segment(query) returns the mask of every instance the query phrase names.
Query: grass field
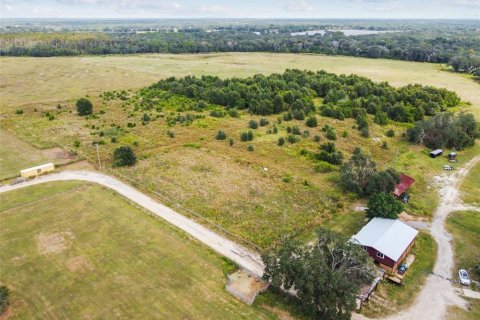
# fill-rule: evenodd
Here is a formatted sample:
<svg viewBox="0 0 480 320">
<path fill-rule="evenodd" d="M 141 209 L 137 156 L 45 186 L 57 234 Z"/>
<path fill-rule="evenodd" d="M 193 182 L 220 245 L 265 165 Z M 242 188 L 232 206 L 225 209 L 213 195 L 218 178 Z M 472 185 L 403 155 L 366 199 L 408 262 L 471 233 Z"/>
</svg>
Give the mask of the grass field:
<svg viewBox="0 0 480 320">
<path fill-rule="evenodd" d="M 391 60 L 303 54 L 237 53 L 222 53 L 218 54 L 190 55 L 135 55 L 86 57 L 18 58 L 0 58 L 0 74 L 2 75 L 1 94 L 2 105 L 19 107 L 34 104 L 52 104 L 71 101 L 79 96 L 88 94 L 93 95 L 109 90 L 138 88 L 150 84 L 159 79 L 171 76 L 213 74 L 223 77 L 237 76 L 242 77 L 260 73 L 281 72 L 287 68 L 318 70 L 323 69 L 330 72 L 349 74 L 354 73 L 366 76 L 376 81 L 388 81 L 391 85 L 399 86 L 414 83 L 444 87 L 457 92 L 462 99 L 472 103 L 470 110 L 480 117 L 480 84 L 462 75 L 443 70 L 442 65 Z"/>
<path fill-rule="evenodd" d="M 273 319 L 272 314 L 258 307 L 249 307 L 223 290 L 226 280 L 221 268 L 223 260 L 206 248 L 166 224 L 134 206 L 113 192 L 94 185 L 77 182 L 49 183 L 0 195 L 0 260 L 2 264 L 0 283 L 5 284 L 12 290 L 10 315 L 9 319 L 153 319 Z"/>
<path fill-rule="evenodd" d="M 454 240 L 455 262 L 455 270 L 462 269 L 466 269 L 473 280 L 480 281 L 480 270 L 475 271 L 474 267 L 480 265 L 480 253 L 478 249 L 480 242 L 480 216 L 478 212 L 470 211 L 461 211 L 450 214 L 447 220 L 447 228 L 452 235 Z"/>
<path fill-rule="evenodd" d="M 65 163 L 75 159 L 75 156 L 69 154 L 60 148 L 56 148 L 40 150 L 34 147 L 10 133 L 0 128 L 0 180 L 12 177 L 19 175 L 19 170 L 49 162 L 57 164 Z"/>
<path fill-rule="evenodd" d="M 285 68 L 318 69 L 342 73 L 358 73 L 379 81 L 389 81 L 396 86 L 416 82 L 446 87 L 456 91 L 480 111 L 479 95 L 480 85 L 460 75 L 441 70 L 439 65 L 396 61 L 310 55 L 251 53 L 201 55 L 155 55 L 55 58 L 0 58 L 2 85 L 0 112 L 4 115 L 0 120 L 0 124 L 39 148 L 60 146 L 85 156 L 95 163 L 97 155 L 92 142 L 100 139 L 106 142 L 100 148 L 100 157 L 104 165 L 110 166 L 112 150 L 119 145 L 132 145 L 140 160 L 135 167 L 114 170 L 109 172 L 136 180 L 145 190 L 161 194 L 173 204 L 197 213 L 200 217 L 263 248 L 268 247 L 285 235 L 295 236 L 308 234 L 318 226 L 326 226 L 336 230 L 347 228 L 344 232 L 354 232 L 363 222 L 363 216 L 351 211 L 352 196 L 341 193 L 337 186 L 338 172 L 318 173 L 313 162 L 304 154 L 318 152 L 318 144 L 312 140 L 318 134 L 326 141 L 321 129 L 326 124 L 334 125 L 338 136 L 336 143 L 347 159 L 355 146 L 360 145 L 372 155 L 381 168 L 391 166 L 414 177 L 417 181 L 411 190 L 411 201 L 406 210 L 411 214 L 430 216 L 438 197 L 428 178 L 442 171 L 443 160 L 429 158 L 426 149 L 408 144 L 400 137 L 405 127 L 398 124 L 381 127 L 370 123 L 370 139 L 361 138 L 357 130 L 352 129 L 353 119 L 340 121 L 319 116 L 319 128 L 307 129 L 304 122 L 296 121 L 279 125 L 279 134 L 266 134 L 278 116 L 269 116 L 270 126 L 255 129 L 254 152 L 247 151 L 247 144 L 238 140 L 239 134 L 247 129 L 247 122 L 253 117 L 243 113 L 240 119 L 205 117 L 188 126 L 175 125 L 175 139 L 167 137 L 168 126 L 165 119 L 180 107 L 176 102 L 167 102 L 166 111 L 148 125 L 142 126 L 138 119 L 142 115 L 123 109 L 119 102 L 105 103 L 98 95 L 106 90 L 136 88 L 147 85 L 158 79 L 173 75 L 182 76 L 189 74 L 216 74 L 224 77 L 251 75 L 255 73 L 282 72 Z M 310 136 L 297 144 L 278 147 L 276 142 L 280 136 L 286 136 L 286 126 L 298 125 L 302 131 L 309 129 Z M 86 120 L 75 115 L 74 100 L 88 94 L 93 101 L 97 111 L 96 118 Z M 214 139 L 215 133 L 221 129 L 236 140 L 234 145 Z M 478 145 L 461 153 L 462 162 L 480 151 Z M 385 137 L 385 133 L 391 127 L 397 132 L 394 138 Z M 138 126 L 127 129 L 127 122 L 137 121 Z M 389 150 L 380 148 L 383 141 L 388 142 Z M 110 143 L 110 136 L 118 137 L 118 143 Z M 118 132 L 111 126 L 120 125 L 124 131 Z M 22 109 L 25 114 L 15 115 L 16 109 Z M 73 147 L 75 141 L 81 142 L 78 149 Z M 47 112 L 55 118 L 49 121 Z M 344 131 L 348 136 L 342 137 Z"/>
<path fill-rule="evenodd" d="M 480 178 L 480 164 L 478 164 L 471 169 L 469 173 L 465 178 L 461 186 L 462 197 L 465 202 L 473 205 L 480 206 L 480 188 L 479 184 Z"/>
</svg>

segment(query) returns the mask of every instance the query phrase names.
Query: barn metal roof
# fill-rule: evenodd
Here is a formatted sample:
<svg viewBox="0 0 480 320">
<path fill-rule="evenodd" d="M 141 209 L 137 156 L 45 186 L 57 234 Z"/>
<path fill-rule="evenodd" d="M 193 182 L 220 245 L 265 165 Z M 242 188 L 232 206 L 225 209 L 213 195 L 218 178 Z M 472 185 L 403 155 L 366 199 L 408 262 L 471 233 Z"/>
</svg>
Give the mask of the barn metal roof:
<svg viewBox="0 0 480 320">
<path fill-rule="evenodd" d="M 394 190 L 393 193 L 398 197 L 400 197 L 402 193 L 406 191 L 415 181 L 413 178 L 404 174 L 400 174 L 400 182 L 396 185 Z"/>
<path fill-rule="evenodd" d="M 397 262 L 398 260 L 406 249 L 418 234 L 417 230 L 398 220 L 379 218 L 374 218 L 355 235 L 351 239 L 364 246 L 372 247 Z"/>
</svg>

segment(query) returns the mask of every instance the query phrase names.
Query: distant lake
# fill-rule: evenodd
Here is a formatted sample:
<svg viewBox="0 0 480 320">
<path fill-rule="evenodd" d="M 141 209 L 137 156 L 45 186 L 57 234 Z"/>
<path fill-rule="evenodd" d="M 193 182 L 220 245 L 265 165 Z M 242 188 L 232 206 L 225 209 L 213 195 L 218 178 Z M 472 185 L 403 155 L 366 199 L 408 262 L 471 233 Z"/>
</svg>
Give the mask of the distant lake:
<svg viewBox="0 0 480 320">
<path fill-rule="evenodd" d="M 343 33 L 347 36 L 365 35 L 376 34 L 394 32 L 396 31 L 369 30 L 365 30 L 345 29 L 340 29 L 338 30 L 328 30 L 331 31 L 338 31 Z M 304 35 L 314 35 L 319 34 L 324 35 L 326 31 L 327 30 L 310 30 L 306 31 L 289 33 L 293 36 Z"/>
</svg>

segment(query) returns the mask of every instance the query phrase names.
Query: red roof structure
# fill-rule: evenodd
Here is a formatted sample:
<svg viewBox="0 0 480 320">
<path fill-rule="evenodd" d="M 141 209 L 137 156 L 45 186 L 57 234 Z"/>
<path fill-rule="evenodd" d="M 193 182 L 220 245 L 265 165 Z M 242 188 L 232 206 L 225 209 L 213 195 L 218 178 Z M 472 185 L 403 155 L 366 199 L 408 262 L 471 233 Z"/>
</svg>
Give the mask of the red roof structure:
<svg viewBox="0 0 480 320">
<path fill-rule="evenodd" d="M 413 178 L 403 174 L 400 174 L 400 183 L 399 183 L 396 185 L 394 190 L 393 193 L 395 196 L 400 197 L 402 193 L 404 193 L 415 181 Z"/>
</svg>

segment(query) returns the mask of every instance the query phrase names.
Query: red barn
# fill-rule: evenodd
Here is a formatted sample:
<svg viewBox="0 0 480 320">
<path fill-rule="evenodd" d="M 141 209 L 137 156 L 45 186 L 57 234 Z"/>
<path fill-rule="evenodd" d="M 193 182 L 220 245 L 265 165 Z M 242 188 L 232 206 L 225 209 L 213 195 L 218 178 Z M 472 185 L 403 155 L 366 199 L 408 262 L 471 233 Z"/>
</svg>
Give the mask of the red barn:
<svg viewBox="0 0 480 320">
<path fill-rule="evenodd" d="M 400 182 L 396 185 L 394 190 L 393 193 L 395 196 L 400 197 L 415 181 L 413 178 L 408 176 L 404 174 L 400 174 Z"/>
<path fill-rule="evenodd" d="M 361 245 L 368 253 L 381 267 L 390 271 L 394 272 L 413 246 L 418 231 L 415 229 L 398 220 L 379 218 L 374 218 L 355 235 L 352 238 L 353 241 Z"/>
</svg>

